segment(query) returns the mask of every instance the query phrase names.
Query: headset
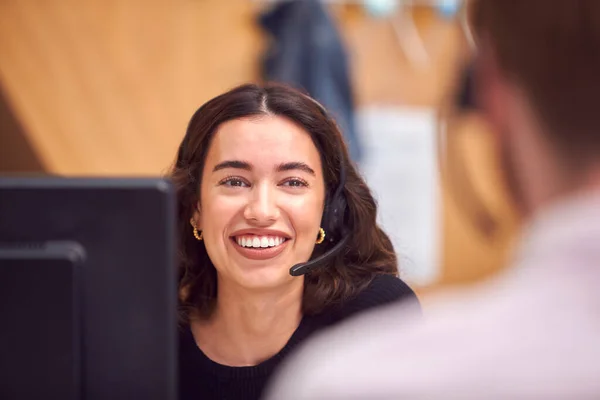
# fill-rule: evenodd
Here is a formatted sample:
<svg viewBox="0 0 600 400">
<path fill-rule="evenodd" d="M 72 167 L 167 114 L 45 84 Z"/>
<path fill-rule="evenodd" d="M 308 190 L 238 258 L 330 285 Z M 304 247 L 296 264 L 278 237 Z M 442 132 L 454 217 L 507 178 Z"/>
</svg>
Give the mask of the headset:
<svg viewBox="0 0 600 400">
<path fill-rule="evenodd" d="M 341 146 L 339 150 L 340 173 L 338 186 L 331 197 L 327 199 L 322 218 L 322 227 L 326 231 L 329 242 L 339 239 L 338 243 L 325 253 L 313 259 L 306 262 L 293 265 L 289 271 L 290 275 L 295 276 L 301 276 L 311 271 L 315 268 L 321 265 L 325 261 L 341 252 L 350 238 L 347 217 L 347 200 L 344 191 L 346 180 L 346 172 L 344 152 Z M 331 121 L 333 121 L 323 106 L 313 99 L 307 96 L 312 101 L 316 104 L 322 113 Z"/>
</svg>

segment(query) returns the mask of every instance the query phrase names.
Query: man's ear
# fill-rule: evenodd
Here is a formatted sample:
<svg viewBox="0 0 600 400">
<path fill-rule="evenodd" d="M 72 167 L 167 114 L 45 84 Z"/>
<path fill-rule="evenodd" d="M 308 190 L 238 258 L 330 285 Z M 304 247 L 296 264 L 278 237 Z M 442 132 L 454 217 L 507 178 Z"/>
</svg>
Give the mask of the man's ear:
<svg viewBox="0 0 600 400">
<path fill-rule="evenodd" d="M 496 57 L 490 46 L 483 46 L 477 57 L 476 80 L 476 97 L 479 104 L 484 115 L 494 128 L 493 135 L 502 134 L 504 125 L 506 120 L 507 102 L 509 99 L 509 82 L 506 76 L 502 73 Z"/>
</svg>

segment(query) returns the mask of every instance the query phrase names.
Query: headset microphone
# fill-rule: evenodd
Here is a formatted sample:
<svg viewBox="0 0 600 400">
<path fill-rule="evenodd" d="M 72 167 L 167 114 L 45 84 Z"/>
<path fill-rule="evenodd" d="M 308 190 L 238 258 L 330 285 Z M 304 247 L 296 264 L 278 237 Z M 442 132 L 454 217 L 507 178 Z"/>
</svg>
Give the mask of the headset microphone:
<svg viewBox="0 0 600 400">
<path fill-rule="evenodd" d="M 345 245 L 348 240 L 349 236 L 346 236 L 341 240 L 331 249 L 325 253 L 318 257 L 314 259 L 304 263 L 300 263 L 295 265 L 291 267 L 289 273 L 293 276 L 300 276 L 305 274 L 309 272 L 320 264 L 327 259 L 335 255 L 341 251 Z"/>
</svg>

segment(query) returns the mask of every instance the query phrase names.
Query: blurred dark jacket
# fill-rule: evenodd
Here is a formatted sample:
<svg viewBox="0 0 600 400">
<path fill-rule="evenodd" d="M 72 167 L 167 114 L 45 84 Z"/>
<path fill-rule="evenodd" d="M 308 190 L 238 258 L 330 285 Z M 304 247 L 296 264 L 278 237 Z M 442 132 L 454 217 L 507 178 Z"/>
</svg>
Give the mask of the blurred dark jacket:
<svg viewBox="0 0 600 400">
<path fill-rule="evenodd" d="M 362 148 L 356 129 L 354 114 L 354 100 L 349 73 L 348 57 L 335 24 L 319 0 L 295 0 L 281 2 L 260 17 L 259 23 L 273 39 L 264 56 L 262 73 L 265 80 L 283 83 L 302 89 L 322 104 L 335 119 L 344 136 L 349 148 L 351 159 L 358 164 L 361 160 Z"/>
</svg>

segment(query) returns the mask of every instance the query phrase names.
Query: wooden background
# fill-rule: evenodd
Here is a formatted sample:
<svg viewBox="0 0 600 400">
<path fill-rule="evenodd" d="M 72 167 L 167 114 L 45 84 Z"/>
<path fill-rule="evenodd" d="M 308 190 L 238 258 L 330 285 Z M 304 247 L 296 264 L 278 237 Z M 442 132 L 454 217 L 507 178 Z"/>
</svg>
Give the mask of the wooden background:
<svg viewBox="0 0 600 400">
<path fill-rule="evenodd" d="M 249 0 L 61 0 L 0 0 L 0 129 L 0 172 L 41 171 L 67 175 L 155 175 L 164 173 L 170 166 L 189 119 L 197 107 L 210 98 L 238 84 L 257 79 L 259 58 L 267 40 L 255 22 L 260 6 Z M 334 6 L 332 11 L 341 29 L 351 56 L 354 82 L 359 105 L 382 104 L 438 107 L 451 91 L 466 46 L 457 22 L 443 19 L 430 9 L 411 9 L 429 58 L 428 64 L 414 65 L 402 50 L 389 21 L 369 17 L 356 6 Z M 441 279 L 431 287 L 418 289 L 422 295 L 433 289 L 454 284 L 469 284 L 499 270 L 504 262 L 517 225 L 512 210 L 504 195 L 490 137 L 482 134 L 483 129 L 476 118 L 465 118 L 451 148 L 453 159 L 466 159 L 467 173 L 476 183 L 475 188 L 499 224 L 494 237 L 483 235 L 469 219 L 450 190 L 447 179 L 443 178 L 443 271 Z"/>
</svg>

